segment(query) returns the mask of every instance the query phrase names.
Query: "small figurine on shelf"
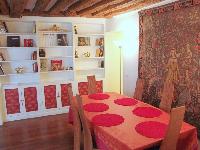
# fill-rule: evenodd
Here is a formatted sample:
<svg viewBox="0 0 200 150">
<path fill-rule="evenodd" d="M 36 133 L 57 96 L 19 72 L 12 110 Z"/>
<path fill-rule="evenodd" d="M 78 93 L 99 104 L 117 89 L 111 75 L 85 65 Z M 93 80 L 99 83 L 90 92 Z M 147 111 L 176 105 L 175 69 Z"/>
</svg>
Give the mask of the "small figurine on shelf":
<svg viewBox="0 0 200 150">
<path fill-rule="evenodd" d="M 80 57 L 78 56 L 78 52 L 79 51 L 75 50 L 75 58 L 76 58 Z"/>
<path fill-rule="evenodd" d="M 90 57 L 90 53 L 88 52 L 82 54 L 86 57 Z"/>
<path fill-rule="evenodd" d="M 77 26 L 74 26 L 74 33 L 77 34 L 78 34 L 77 30 Z"/>
<path fill-rule="evenodd" d="M 5 61 L 3 54 L 3 53 L 0 52 L 0 61 Z"/>
<path fill-rule="evenodd" d="M 4 71 L 2 65 L 0 65 L 0 75 L 4 75 Z"/>
<path fill-rule="evenodd" d="M 21 74 L 24 73 L 24 68 L 22 67 L 18 67 L 16 68 L 15 69 L 17 74 Z"/>
<path fill-rule="evenodd" d="M 73 70 L 73 67 L 71 66 L 70 65 L 69 70 Z"/>
</svg>

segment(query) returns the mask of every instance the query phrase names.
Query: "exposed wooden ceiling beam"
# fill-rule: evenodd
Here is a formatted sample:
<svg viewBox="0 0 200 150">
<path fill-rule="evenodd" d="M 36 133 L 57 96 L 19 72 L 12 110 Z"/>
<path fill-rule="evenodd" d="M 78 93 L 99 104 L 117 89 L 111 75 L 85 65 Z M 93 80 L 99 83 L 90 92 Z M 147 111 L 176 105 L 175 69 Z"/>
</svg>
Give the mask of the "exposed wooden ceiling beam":
<svg viewBox="0 0 200 150">
<path fill-rule="evenodd" d="M 65 9 L 70 7 L 72 5 L 78 1 L 79 0 L 61 0 L 57 1 L 57 2 L 49 11 L 50 14 L 59 14 L 60 12 L 64 12 Z"/>
<path fill-rule="evenodd" d="M 72 16 L 77 15 L 77 11 L 79 11 L 87 7 L 94 5 L 94 4 L 99 2 L 102 0 L 82 0 L 80 1 L 79 1 L 70 6 L 65 12 L 65 15 L 68 16 Z"/>
<path fill-rule="evenodd" d="M 122 1 L 124 0 L 116 0 L 118 1 L 114 0 L 116 1 L 110 0 L 103 0 L 93 5 L 79 11 L 77 11 L 77 14 L 81 16 L 90 14 L 96 11 L 98 11 L 110 5 L 116 4 L 117 3 Z"/>
<path fill-rule="evenodd" d="M 35 3 L 35 7 L 34 7 L 32 12 L 34 13 L 37 12 L 41 12 L 45 10 L 45 9 L 51 1 L 52 0 L 37 0 L 36 5 Z"/>
<path fill-rule="evenodd" d="M 2 15 L 8 15 L 9 13 L 9 8 L 6 0 L 0 0 L 0 11 Z"/>
<path fill-rule="evenodd" d="M 96 16 L 96 15 L 100 16 L 113 10 L 114 10 L 124 7 L 131 5 L 129 4 L 137 3 L 135 2 L 139 0 L 133 0 L 135 1 L 131 0 L 124 0 L 124 1 L 111 5 L 108 6 L 103 8 L 103 9 L 96 11 L 93 13 L 92 12 L 92 16 Z"/>
<path fill-rule="evenodd" d="M 131 5 L 120 9 L 117 9 L 108 13 L 104 14 L 103 16 L 107 18 L 111 17 L 115 15 L 120 15 L 118 14 L 124 13 L 130 11 L 136 10 L 142 8 L 153 4 L 159 2 L 164 1 L 162 0 L 142 0 L 142 1 Z"/>
<path fill-rule="evenodd" d="M 17 17 L 17 18 L 21 17 L 21 16 L 28 1 L 26 0 L 10 0 L 10 17 Z"/>
</svg>

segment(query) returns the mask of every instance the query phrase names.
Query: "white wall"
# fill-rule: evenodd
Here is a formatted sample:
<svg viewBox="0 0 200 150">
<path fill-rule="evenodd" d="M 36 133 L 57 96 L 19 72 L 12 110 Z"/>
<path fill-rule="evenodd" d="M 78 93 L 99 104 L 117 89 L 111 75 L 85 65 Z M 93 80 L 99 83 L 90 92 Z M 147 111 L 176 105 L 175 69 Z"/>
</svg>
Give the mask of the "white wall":
<svg viewBox="0 0 200 150">
<path fill-rule="evenodd" d="M 137 13 L 134 13 L 134 14 L 123 17 L 115 17 L 109 20 L 107 20 L 107 25 L 106 23 L 107 29 L 107 31 L 118 31 L 123 33 L 122 47 L 123 63 L 123 74 L 124 78 L 123 81 L 123 85 L 124 91 L 122 92 L 126 95 L 132 96 L 133 94 L 134 89 L 135 85 L 135 82 L 137 78 L 138 66 L 138 59 L 139 43 L 138 45 L 139 37 L 139 18 Z"/>
<path fill-rule="evenodd" d="M 124 94 L 129 96 L 133 96 L 134 91 L 137 78 L 138 74 L 138 63 L 139 43 L 139 18 L 138 11 L 134 11 L 111 18 L 106 21 L 106 31 L 109 32 L 122 32 L 123 36 L 122 48 L 123 52 L 123 77 L 124 75 L 123 82 L 123 90 Z M 159 3 L 143 8 L 144 9 L 155 7 L 169 3 L 173 2 L 178 0 L 166 0 Z"/>
</svg>

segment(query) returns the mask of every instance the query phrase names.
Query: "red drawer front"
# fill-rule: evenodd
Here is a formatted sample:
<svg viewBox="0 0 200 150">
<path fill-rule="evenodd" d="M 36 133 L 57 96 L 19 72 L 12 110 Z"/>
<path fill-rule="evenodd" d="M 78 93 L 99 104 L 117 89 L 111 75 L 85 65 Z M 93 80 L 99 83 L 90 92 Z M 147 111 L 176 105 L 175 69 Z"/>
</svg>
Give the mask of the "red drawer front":
<svg viewBox="0 0 200 150">
<path fill-rule="evenodd" d="M 24 88 L 24 94 L 25 102 L 26 112 L 37 111 L 38 109 L 37 95 L 37 91 L 36 87 L 27 87 L 29 88 Z"/>
<path fill-rule="evenodd" d="M 78 85 L 78 90 L 80 95 L 88 95 L 88 82 L 79 82 Z"/>
<path fill-rule="evenodd" d="M 44 86 L 45 101 L 45 105 L 46 109 L 57 108 L 56 93 L 56 85 L 47 85 L 49 86 Z"/>
<path fill-rule="evenodd" d="M 61 86 L 61 99 L 62 107 L 67 106 L 69 106 L 69 98 L 68 91 L 68 87 L 72 87 L 71 83 L 67 84 L 63 84 L 59 85 Z"/>
<path fill-rule="evenodd" d="M 20 109 L 19 98 L 18 88 L 14 89 L 5 89 L 5 98 L 6 102 L 7 114 L 11 114 L 20 113 Z"/>
<path fill-rule="evenodd" d="M 103 81 L 101 79 L 100 81 L 96 81 L 96 85 L 97 91 L 98 93 L 102 93 L 103 91 Z"/>
</svg>

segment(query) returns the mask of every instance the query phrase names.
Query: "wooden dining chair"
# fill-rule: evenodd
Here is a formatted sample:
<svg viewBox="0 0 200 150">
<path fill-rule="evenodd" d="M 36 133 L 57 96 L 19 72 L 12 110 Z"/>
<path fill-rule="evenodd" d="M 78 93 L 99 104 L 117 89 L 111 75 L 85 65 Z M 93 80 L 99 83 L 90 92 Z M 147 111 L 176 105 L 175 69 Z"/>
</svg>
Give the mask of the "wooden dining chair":
<svg viewBox="0 0 200 150">
<path fill-rule="evenodd" d="M 138 78 L 136 82 L 135 92 L 134 93 L 134 97 L 135 99 L 142 100 L 142 96 L 144 88 L 144 80 L 139 78 Z"/>
<path fill-rule="evenodd" d="M 84 150 L 96 150 L 98 149 L 94 149 L 93 146 L 93 142 L 91 132 L 87 121 L 84 114 L 82 102 L 82 97 L 81 99 L 80 95 L 76 95 L 76 98 L 78 106 L 78 110 L 82 126 L 83 130 L 83 137 L 84 141 L 83 139 L 84 143 L 83 141 L 84 145 Z"/>
<path fill-rule="evenodd" d="M 93 76 L 87 76 L 88 84 L 88 94 L 92 94 L 97 93 L 96 82 L 96 80 L 95 75 L 91 75 Z"/>
<path fill-rule="evenodd" d="M 163 110 L 168 113 L 170 113 L 171 109 L 172 102 L 174 98 L 174 83 L 173 85 L 172 81 L 165 81 L 164 86 L 162 93 L 161 101 L 159 105 L 159 108 Z"/>
<path fill-rule="evenodd" d="M 73 93 L 72 88 L 73 87 L 69 86 L 67 87 L 68 95 L 69 99 L 68 97 L 69 101 L 70 106 L 72 103 L 73 97 Z"/>
<path fill-rule="evenodd" d="M 80 95 L 88 95 L 88 82 L 78 82 L 78 90 Z M 96 85 L 97 93 L 102 93 L 103 91 L 103 81 L 101 80 L 97 81 L 96 80 Z"/>
<path fill-rule="evenodd" d="M 81 124 L 78 111 L 76 108 L 74 100 L 73 102 L 72 100 L 71 107 L 73 115 L 73 119 L 74 135 L 74 150 L 80 150 L 81 148 Z"/>
<path fill-rule="evenodd" d="M 173 108 L 171 111 L 170 115 L 170 119 L 167 131 L 165 136 L 161 144 L 160 149 L 161 150 L 176 150 L 176 146 L 180 133 L 180 129 L 181 131 L 182 124 L 184 117 L 185 110 L 185 106 L 180 106 L 182 107 Z"/>
</svg>

